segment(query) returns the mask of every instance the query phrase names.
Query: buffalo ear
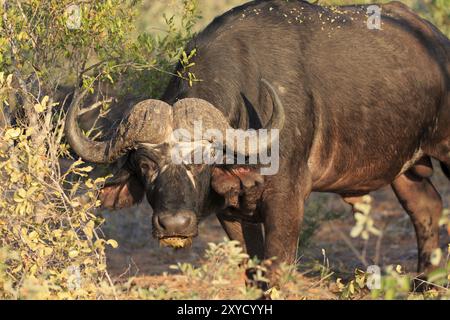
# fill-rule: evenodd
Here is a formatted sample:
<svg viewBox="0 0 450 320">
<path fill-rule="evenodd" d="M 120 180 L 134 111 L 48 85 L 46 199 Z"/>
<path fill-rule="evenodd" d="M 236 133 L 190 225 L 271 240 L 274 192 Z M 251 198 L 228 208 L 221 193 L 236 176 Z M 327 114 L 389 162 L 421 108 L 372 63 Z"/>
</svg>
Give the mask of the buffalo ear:
<svg viewBox="0 0 450 320">
<path fill-rule="evenodd" d="M 213 169 L 211 185 L 214 190 L 225 199 L 224 207 L 232 207 L 240 210 L 245 213 L 254 211 L 262 194 L 264 182 L 264 178 L 257 171 L 257 169 L 243 167 L 223 168 L 217 167 Z"/>
<path fill-rule="evenodd" d="M 100 191 L 99 198 L 102 204 L 102 207 L 115 210 L 123 208 L 130 207 L 142 201 L 145 193 L 145 188 L 139 180 L 135 175 L 128 172 L 122 172 L 119 174 L 120 178 L 108 184 Z"/>
<path fill-rule="evenodd" d="M 239 208 L 239 196 L 241 192 L 240 179 L 227 170 L 223 168 L 215 167 L 212 173 L 211 185 L 214 191 L 223 197 L 225 201 L 224 207 L 230 207 Z"/>
</svg>

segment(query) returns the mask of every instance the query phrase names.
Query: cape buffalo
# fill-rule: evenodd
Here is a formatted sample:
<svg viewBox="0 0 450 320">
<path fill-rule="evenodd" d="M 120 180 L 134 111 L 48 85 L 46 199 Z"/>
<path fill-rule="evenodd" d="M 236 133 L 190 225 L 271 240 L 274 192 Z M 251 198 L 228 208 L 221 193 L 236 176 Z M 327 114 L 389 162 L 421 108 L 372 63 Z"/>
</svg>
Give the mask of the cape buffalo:
<svg viewBox="0 0 450 320">
<path fill-rule="evenodd" d="M 189 70 L 201 81 L 190 83 L 181 77 L 172 78 L 161 100 L 146 100 L 136 105 L 125 117 L 108 141 L 92 141 L 81 133 L 76 120 L 83 94 L 77 95 L 68 113 L 66 127 L 67 138 L 74 151 L 86 161 L 106 164 L 124 160 L 121 169 L 102 191 L 100 196 L 104 206 L 111 208 L 130 206 L 146 197 L 153 208 L 153 234 L 163 243 L 176 247 L 186 245 L 197 233 L 197 224 L 201 217 L 211 213 L 216 213 L 230 238 L 239 240 L 250 254 L 266 258 L 277 256 L 279 261 L 294 262 L 305 202 L 311 192 L 330 192 L 338 194 L 353 206 L 361 196 L 390 184 L 414 224 L 418 243 L 420 272 L 430 268 L 430 254 L 438 245 L 438 222 L 442 209 L 441 198 L 429 179 L 433 171 L 430 158 L 438 159 L 448 177 L 450 170 L 450 41 L 435 27 L 398 2 L 381 5 L 380 28 L 369 28 L 367 6 L 324 7 L 303 1 L 250 1 L 218 17 L 189 43 L 185 52 L 196 52 L 190 62 L 196 63 Z M 194 122 L 202 120 L 204 129 L 213 128 L 222 132 L 228 128 L 279 129 L 279 169 L 275 175 L 261 175 L 261 164 L 199 164 L 173 163 L 170 155 L 174 146 L 171 133 L 182 127 L 191 133 Z M 244 148 L 234 151 L 249 158 L 252 150 Z M 185 72 L 181 62 L 175 71 Z M 271 146 L 272 141 L 264 140 L 263 146 Z"/>
</svg>

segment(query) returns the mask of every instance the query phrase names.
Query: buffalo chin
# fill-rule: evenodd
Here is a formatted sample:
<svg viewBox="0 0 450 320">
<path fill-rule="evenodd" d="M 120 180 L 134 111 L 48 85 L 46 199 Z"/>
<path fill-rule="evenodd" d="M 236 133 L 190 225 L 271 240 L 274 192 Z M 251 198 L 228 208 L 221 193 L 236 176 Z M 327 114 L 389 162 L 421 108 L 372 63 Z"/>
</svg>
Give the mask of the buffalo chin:
<svg viewBox="0 0 450 320">
<path fill-rule="evenodd" d="M 175 249 L 181 249 L 189 247 L 192 245 L 192 237 L 186 237 L 176 236 L 174 237 L 168 237 L 160 238 L 159 240 L 160 246 L 165 247 L 169 247 Z"/>
</svg>

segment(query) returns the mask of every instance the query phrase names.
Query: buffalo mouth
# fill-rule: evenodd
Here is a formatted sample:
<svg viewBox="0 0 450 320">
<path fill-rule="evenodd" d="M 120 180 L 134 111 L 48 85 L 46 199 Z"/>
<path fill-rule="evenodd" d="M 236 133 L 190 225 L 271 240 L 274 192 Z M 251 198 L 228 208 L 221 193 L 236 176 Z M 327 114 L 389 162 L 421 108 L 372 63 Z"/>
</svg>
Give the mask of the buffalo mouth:
<svg viewBox="0 0 450 320">
<path fill-rule="evenodd" d="M 193 241 L 193 237 L 185 236 L 166 236 L 168 237 L 163 237 L 159 239 L 160 246 L 165 247 L 169 247 L 175 249 L 181 249 L 186 248 L 191 246 Z"/>
</svg>

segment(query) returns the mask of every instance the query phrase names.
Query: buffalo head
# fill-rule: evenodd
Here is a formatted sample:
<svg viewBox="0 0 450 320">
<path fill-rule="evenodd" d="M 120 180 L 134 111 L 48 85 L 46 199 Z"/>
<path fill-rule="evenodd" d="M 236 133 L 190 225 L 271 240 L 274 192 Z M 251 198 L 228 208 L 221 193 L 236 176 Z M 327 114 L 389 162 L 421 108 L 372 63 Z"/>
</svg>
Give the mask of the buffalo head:
<svg viewBox="0 0 450 320">
<path fill-rule="evenodd" d="M 263 178 L 257 171 L 248 166 L 230 166 L 202 163 L 174 162 L 174 153 L 180 145 L 192 143 L 204 146 L 213 142 L 190 135 L 195 124 L 200 122 L 204 130 L 214 129 L 219 132 L 224 132 L 231 127 L 224 115 L 215 107 L 205 100 L 190 98 L 180 100 L 172 106 L 160 100 L 145 100 L 135 105 L 124 118 L 107 141 L 94 141 L 86 137 L 81 131 L 77 123 L 77 117 L 84 94 L 76 94 L 67 114 L 66 123 L 66 135 L 71 148 L 86 161 L 101 164 L 122 163 L 120 169 L 101 191 L 100 199 L 104 207 L 112 209 L 128 207 L 141 201 L 145 196 L 153 209 L 153 235 L 164 245 L 175 247 L 183 247 L 189 244 L 197 234 L 197 226 L 199 219 L 213 209 L 214 205 L 249 211 L 255 210 L 256 202 L 262 190 Z M 268 81 L 262 80 L 273 102 L 273 115 L 264 129 L 282 128 L 284 123 L 284 109 L 279 97 Z M 233 146 L 234 152 L 249 157 L 253 151 L 246 147 Z M 226 140 L 220 147 L 224 149 L 229 147 Z M 180 137 L 179 132 L 185 133 L 188 138 Z M 265 146 L 270 148 L 270 140 Z M 243 193 L 244 187 L 247 192 Z"/>
</svg>

